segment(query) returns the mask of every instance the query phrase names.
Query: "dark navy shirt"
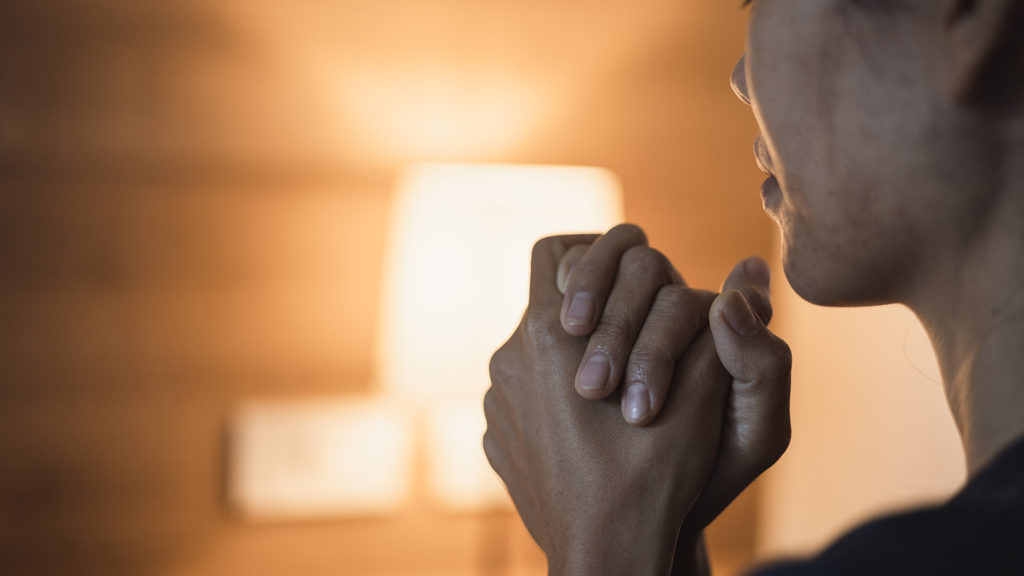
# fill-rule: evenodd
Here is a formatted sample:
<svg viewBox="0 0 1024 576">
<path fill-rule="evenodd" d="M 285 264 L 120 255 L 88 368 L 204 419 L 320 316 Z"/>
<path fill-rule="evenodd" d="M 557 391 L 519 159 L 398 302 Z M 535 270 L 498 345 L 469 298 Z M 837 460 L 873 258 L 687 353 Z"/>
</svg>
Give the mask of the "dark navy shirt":
<svg viewBox="0 0 1024 576">
<path fill-rule="evenodd" d="M 888 575 L 1005 575 L 1024 576 L 1024 438 L 1020 438 L 971 479 L 951 500 L 942 505 L 881 518 L 857 528 L 834 543 L 818 556 L 806 561 L 781 563 L 760 568 L 751 576 Z"/>
</svg>

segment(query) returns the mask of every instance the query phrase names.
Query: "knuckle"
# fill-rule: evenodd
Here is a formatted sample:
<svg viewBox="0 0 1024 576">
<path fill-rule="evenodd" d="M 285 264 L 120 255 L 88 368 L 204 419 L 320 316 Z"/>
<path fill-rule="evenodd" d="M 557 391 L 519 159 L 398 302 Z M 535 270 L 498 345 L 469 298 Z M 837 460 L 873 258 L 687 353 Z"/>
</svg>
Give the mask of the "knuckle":
<svg viewBox="0 0 1024 576">
<path fill-rule="evenodd" d="M 552 253 L 553 247 L 556 242 L 558 242 L 560 237 L 556 236 L 550 236 L 538 240 L 533 246 L 531 254 L 531 261 L 535 263 L 539 259 L 548 254 Z"/>
<path fill-rule="evenodd" d="M 791 348 L 787 342 L 773 335 L 773 345 L 771 351 L 771 367 L 780 372 L 788 374 L 791 370 L 793 358 Z"/>
<path fill-rule="evenodd" d="M 556 317 L 549 313 L 542 313 L 535 310 L 528 310 L 523 320 L 521 333 L 527 340 L 530 346 L 535 348 L 544 349 L 552 347 L 557 343 L 556 334 L 561 332 L 560 320 Z"/>
<path fill-rule="evenodd" d="M 677 313 L 681 311 L 689 311 L 697 309 L 698 297 L 695 291 L 687 287 L 679 285 L 669 284 L 660 288 L 656 297 L 656 303 L 660 311 L 668 313 Z"/>
<path fill-rule="evenodd" d="M 637 334 L 637 327 L 635 322 L 625 314 L 617 313 L 607 313 L 602 318 L 591 338 L 596 342 L 602 343 L 610 347 L 619 348 L 627 341 L 631 345 Z"/>
<path fill-rule="evenodd" d="M 484 452 L 490 466 L 500 475 L 501 471 L 499 467 L 500 461 L 499 456 L 498 443 L 494 433 L 489 427 L 483 435 L 482 442 Z"/>
<path fill-rule="evenodd" d="M 635 348 L 631 351 L 629 359 L 629 369 L 630 376 L 647 377 L 653 372 L 663 371 L 667 369 L 670 373 L 675 363 L 675 359 L 672 354 L 665 345 L 653 344 L 646 344 Z"/>
<path fill-rule="evenodd" d="M 696 291 L 684 286 L 671 284 L 662 287 L 657 294 L 651 313 L 666 319 L 666 324 L 689 333 L 695 332 L 708 321 L 708 312 L 711 305 L 702 303 L 700 294 Z"/>
<path fill-rule="evenodd" d="M 625 223 L 617 225 L 608 231 L 607 236 L 621 236 L 633 242 L 644 244 L 647 244 L 647 238 L 645 232 L 637 225 L 629 223 Z"/>
<path fill-rule="evenodd" d="M 592 260 L 582 260 L 574 266 L 569 280 L 569 284 L 575 287 L 580 288 L 593 289 L 597 280 L 608 273 L 608 267 L 602 263 Z"/>
<path fill-rule="evenodd" d="M 495 351 L 491 357 L 489 363 L 489 375 L 492 385 L 497 385 L 502 378 L 507 353 L 506 348 L 503 346 Z"/>
<path fill-rule="evenodd" d="M 485 394 L 483 404 L 485 419 L 489 421 L 492 419 L 497 409 L 496 403 L 497 401 L 494 389 L 492 386 Z"/>
<path fill-rule="evenodd" d="M 668 277 L 669 267 L 667 258 L 658 250 L 645 246 L 634 246 L 625 251 L 621 260 L 620 265 L 627 274 L 642 276 L 653 276 L 660 280 Z"/>
</svg>

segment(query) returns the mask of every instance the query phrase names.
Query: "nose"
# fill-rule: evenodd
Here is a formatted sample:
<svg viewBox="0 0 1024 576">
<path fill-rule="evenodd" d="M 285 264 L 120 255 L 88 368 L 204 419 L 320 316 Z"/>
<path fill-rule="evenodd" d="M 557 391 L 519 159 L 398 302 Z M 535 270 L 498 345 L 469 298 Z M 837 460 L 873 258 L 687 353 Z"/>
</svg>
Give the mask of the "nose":
<svg viewBox="0 0 1024 576">
<path fill-rule="evenodd" d="M 745 63 L 745 52 L 740 58 L 733 70 L 731 76 L 731 87 L 738 98 L 746 104 L 750 106 L 751 102 L 747 87 Z"/>
</svg>

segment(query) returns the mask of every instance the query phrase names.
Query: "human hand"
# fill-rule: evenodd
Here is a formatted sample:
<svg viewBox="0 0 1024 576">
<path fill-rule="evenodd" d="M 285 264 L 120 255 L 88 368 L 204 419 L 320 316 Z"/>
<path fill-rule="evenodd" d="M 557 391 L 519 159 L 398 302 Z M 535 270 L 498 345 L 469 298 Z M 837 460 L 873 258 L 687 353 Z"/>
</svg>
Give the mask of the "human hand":
<svg viewBox="0 0 1024 576">
<path fill-rule="evenodd" d="M 664 257 L 647 246 L 643 232 L 633 227 L 617 227 L 591 245 L 572 246 L 559 262 L 559 286 L 566 294 L 560 319 L 567 332 L 591 337 L 576 379 L 576 388 L 582 397 L 605 398 L 623 385 L 623 416 L 633 424 L 646 424 L 655 418 L 674 380 L 688 380 L 692 375 L 671 373 L 681 353 L 721 355 L 724 365 L 713 377 L 730 389 L 715 467 L 701 496 L 687 516 L 679 543 L 676 566 L 685 566 L 704 529 L 739 493 L 783 454 L 790 440 L 789 395 L 791 356 L 788 346 L 765 328 L 772 315 L 769 287 L 770 271 L 762 260 L 754 258 L 739 262 L 723 284 L 723 293 L 715 299 L 709 315 L 703 299 L 691 299 L 688 306 L 658 306 L 664 295 L 689 291 Z M 587 386 L 587 361 L 594 355 L 610 359 L 612 368 L 601 375 L 602 387 Z M 638 418 L 630 409 L 630 392 L 637 388 L 649 390 L 652 398 L 646 418 Z M 595 302 L 586 321 L 566 316 L 579 292 Z M 711 330 L 697 335 L 691 328 L 710 316 Z M 713 339 L 715 346 L 709 350 L 707 341 Z"/>
<path fill-rule="evenodd" d="M 712 304 L 709 323 L 718 356 L 731 381 L 715 464 L 706 486 L 686 518 L 678 540 L 674 574 L 685 574 L 687 566 L 691 566 L 695 548 L 702 545 L 701 538 L 704 529 L 752 482 L 779 459 L 788 447 L 791 438 L 790 399 L 792 356 L 789 346 L 766 327 L 772 316 L 770 293 L 770 270 L 764 260 L 754 257 L 738 262 L 723 283 L 722 292 Z"/>
<path fill-rule="evenodd" d="M 595 400 L 607 398 L 622 386 L 621 405 L 623 418 L 631 424 L 644 425 L 653 421 L 665 402 L 677 361 L 707 325 L 709 311 L 716 294 L 688 288 L 680 275 L 663 254 L 649 246 L 644 232 L 636 226 L 627 224 L 614 227 L 591 244 L 575 244 L 560 259 L 557 278 L 559 290 L 564 294 L 560 316 L 561 324 L 567 333 L 577 336 L 589 336 L 585 353 L 575 376 L 575 390 L 584 398 Z M 708 334 L 698 347 L 714 354 Z M 728 376 L 722 371 L 718 378 L 725 385 Z"/>
<path fill-rule="evenodd" d="M 660 418 L 644 427 L 622 425 L 619 403 L 606 400 L 588 401 L 574 392 L 573 381 L 587 344 L 584 338 L 567 334 L 558 317 L 563 298 L 556 286 L 557 264 L 573 245 L 593 243 L 595 236 L 545 238 L 534 247 L 529 306 L 517 331 L 491 358 L 491 387 L 483 401 L 488 424 L 483 447 L 492 466 L 502 478 L 528 530 L 547 555 L 551 574 L 667 574 L 671 565 L 676 538 L 684 518 L 700 494 L 714 466 L 728 388 L 713 376 L 721 369 L 709 338 L 699 353 L 685 354 L 674 373 L 690 375 L 688 379 L 674 378 Z"/>
</svg>

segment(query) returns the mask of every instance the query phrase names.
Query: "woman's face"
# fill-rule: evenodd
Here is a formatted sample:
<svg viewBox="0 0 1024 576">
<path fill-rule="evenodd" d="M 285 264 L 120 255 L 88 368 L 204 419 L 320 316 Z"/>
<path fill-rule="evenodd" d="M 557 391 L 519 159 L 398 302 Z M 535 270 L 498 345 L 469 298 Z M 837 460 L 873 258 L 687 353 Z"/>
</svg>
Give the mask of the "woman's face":
<svg viewBox="0 0 1024 576">
<path fill-rule="evenodd" d="M 749 100 L 761 130 L 761 163 L 777 178 L 778 186 L 768 182 L 764 190 L 765 209 L 777 220 L 783 236 L 783 261 L 788 279 L 798 293 L 809 301 L 830 305 L 871 304 L 903 300 L 943 249 L 952 249 L 981 207 L 971 194 L 957 194 L 985 176 L 963 168 L 970 163 L 958 141 L 966 136 L 942 81 L 938 33 L 939 3 L 933 0 L 903 1 L 897 9 L 890 0 L 756 0 L 752 8 L 746 53 L 734 72 L 734 88 Z"/>
</svg>

